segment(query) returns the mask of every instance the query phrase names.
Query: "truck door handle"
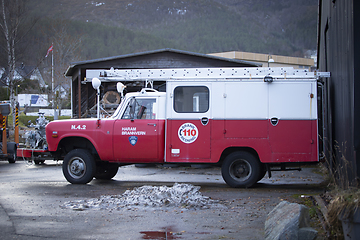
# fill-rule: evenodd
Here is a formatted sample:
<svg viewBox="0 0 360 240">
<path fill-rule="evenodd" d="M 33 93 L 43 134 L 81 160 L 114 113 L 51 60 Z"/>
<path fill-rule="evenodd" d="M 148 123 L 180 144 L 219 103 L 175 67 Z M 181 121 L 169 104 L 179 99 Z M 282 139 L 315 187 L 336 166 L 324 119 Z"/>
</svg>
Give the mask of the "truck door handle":
<svg viewBox="0 0 360 240">
<path fill-rule="evenodd" d="M 203 117 L 201 120 L 201 122 L 204 126 L 208 124 L 207 123 L 209 122 L 209 119 L 206 117 Z"/>
<path fill-rule="evenodd" d="M 277 117 L 274 117 L 270 119 L 271 124 L 274 126 L 276 126 L 278 124 L 279 120 Z"/>
<path fill-rule="evenodd" d="M 156 124 L 154 123 L 148 123 L 149 126 L 153 126 L 156 127 Z"/>
</svg>

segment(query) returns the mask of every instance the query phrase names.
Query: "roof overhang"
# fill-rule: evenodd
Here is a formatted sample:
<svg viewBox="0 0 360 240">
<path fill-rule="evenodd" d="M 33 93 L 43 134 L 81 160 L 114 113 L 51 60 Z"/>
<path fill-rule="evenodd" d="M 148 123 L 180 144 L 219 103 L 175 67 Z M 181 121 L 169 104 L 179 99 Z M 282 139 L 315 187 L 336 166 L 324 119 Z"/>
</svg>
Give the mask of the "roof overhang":
<svg viewBox="0 0 360 240">
<path fill-rule="evenodd" d="M 86 65 L 94 64 L 103 62 L 116 60 L 121 59 L 131 58 L 139 56 L 149 55 L 159 53 L 164 53 L 166 52 L 182 54 L 191 56 L 217 60 L 227 62 L 244 65 L 244 67 L 261 67 L 261 64 L 260 64 L 253 62 L 236 59 L 231 59 L 215 56 L 205 54 L 197 53 L 186 51 L 167 48 L 163 49 L 136 53 L 123 55 L 104 58 L 75 62 L 71 63 L 65 73 L 65 76 L 69 77 L 73 75 L 75 70 L 75 69 L 80 68 L 86 67 Z M 109 68 L 111 67 L 110 65 Z"/>
</svg>

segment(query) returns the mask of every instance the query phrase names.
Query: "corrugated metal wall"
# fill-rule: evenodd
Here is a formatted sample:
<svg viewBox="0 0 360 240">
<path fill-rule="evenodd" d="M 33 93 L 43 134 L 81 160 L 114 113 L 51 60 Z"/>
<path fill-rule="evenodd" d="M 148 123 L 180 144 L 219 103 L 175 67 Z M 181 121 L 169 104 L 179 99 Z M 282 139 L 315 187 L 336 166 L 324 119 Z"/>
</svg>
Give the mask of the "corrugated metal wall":
<svg viewBox="0 0 360 240">
<path fill-rule="evenodd" d="M 339 179 L 344 185 L 348 184 L 347 179 L 352 184 L 356 183 L 355 178 L 360 175 L 360 152 L 356 154 L 360 149 L 360 136 L 359 132 L 360 116 L 360 104 L 359 99 L 360 89 L 359 47 L 356 45 L 360 39 L 356 30 L 360 27 L 358 19 L 360 14 L 359 3 L 351 0 L 319 0 L 319 22 L 318 45 L 318 66 L 320 71 L 327 71 L 331 72 L 331 77 L 326 80 L 326 87 L 327 99 L 325 123 L 326 131 L 324 138 L 327 148 L 325 153 L 330 164 L 340 177 Z"/>
</svg>

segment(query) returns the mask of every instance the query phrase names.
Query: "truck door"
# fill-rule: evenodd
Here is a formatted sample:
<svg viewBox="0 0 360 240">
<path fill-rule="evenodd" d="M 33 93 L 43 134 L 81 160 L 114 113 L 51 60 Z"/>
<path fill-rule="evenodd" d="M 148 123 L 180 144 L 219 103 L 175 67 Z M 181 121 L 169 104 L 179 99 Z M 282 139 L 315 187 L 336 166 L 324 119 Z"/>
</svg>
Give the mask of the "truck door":
<svg viewBox="0 0 360 240">
<path fill-rule="evenodd" d="M 208 162 L 211 156 L 210 141 L 211 117 L 210 98 L 210 83 L 202 85 L 195 85 L 187 84 L 183 86 L 178 86 L 173 83 L 168 82 L 167 91 L 171 96 L 167 103 L 167 115 L 166 138 L 166 162 Z"/>
<path fill-rule="evenodd" d="M 312 161 L 317 159 L 317 94 L 316 83 L 306 82 L 291 82 L 287 83 L 277 82 L 269 84 L 269 138 L 270 144 L 273 154 L 273 161 L 278 162 L 290 161 L 297 162 Z"/>
<path fill-rule="evenodd" d="M 159 160 L 159 121 L 157 118 L 156 110 L 158 105 L 157 98 L 144 98 L 140 97 L 130 99 L 124 113 L 121 117 L 121 119 L 116 120 L 114 124 L 114 154 L 115 160 L 120 161 L 125 160 L 135 162 L 155 162 Z"/>
</svg>

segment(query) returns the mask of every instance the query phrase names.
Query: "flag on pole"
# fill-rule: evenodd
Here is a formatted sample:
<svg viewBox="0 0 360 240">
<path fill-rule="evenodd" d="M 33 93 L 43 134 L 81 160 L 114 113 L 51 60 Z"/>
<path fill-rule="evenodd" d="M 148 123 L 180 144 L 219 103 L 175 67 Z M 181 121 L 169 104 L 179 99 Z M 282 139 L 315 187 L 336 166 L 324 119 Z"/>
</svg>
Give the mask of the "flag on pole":
<svg viewBox="0 0 360 240">
<path fill-rule="evenodd" d="M 52 50 L 53 52 L 53 45 L 51 45 L 47 52 L 46 56 L 44 57 L 47 57 Z"/>
</svg>

